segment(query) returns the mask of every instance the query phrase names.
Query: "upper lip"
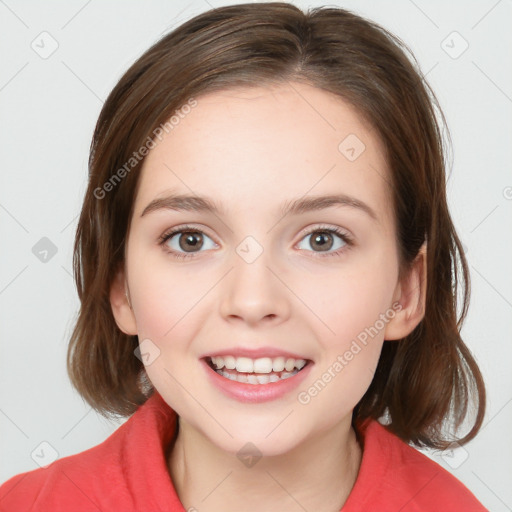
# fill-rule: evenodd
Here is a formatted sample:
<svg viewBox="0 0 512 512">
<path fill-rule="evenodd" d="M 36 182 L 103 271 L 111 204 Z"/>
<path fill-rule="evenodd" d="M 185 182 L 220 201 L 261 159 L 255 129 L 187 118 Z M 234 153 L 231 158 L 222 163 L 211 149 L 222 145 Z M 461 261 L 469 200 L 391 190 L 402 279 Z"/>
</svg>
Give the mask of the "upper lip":
<svg viewBox="0 0 512 512">
<path fill-rule="evenodd" d="M 308 358 L 289 351 L 272 347 L 248 348 L 240 347 L 220 350 L 203 355 L 202 358 L 207 358 L 223 356 L 246 357 L 253 359 L 257 359 L 267 357 L 271 358 L 284 357 L 284 358 L 303 359 L 309 362 Z"/>
</svg>

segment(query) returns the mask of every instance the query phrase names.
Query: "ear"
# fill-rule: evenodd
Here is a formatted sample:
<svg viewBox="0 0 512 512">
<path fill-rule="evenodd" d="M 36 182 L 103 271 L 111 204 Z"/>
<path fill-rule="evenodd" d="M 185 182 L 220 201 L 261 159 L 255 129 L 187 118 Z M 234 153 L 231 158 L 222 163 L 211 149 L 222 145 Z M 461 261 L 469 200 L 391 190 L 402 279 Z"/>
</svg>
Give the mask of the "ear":
<svg viewBox="0 0 512 512">
<path fill-rule="evenodd" d="M 401 339 L 411 333 L 424 317 L 426 300 L 427 276 L 427 241 L 422 246 L 414 261 L 411 269 L 408 274 L 397 284 L 393 298 L 393 304 L 397 302 L 401 304 L 402 309 L 396 312 L 395 316 L 390 320 L 386 326 L 384 340 L 396 340 Z"/>
<path fill-rule="evenodd" d="M 121 331 L 129 335 L 135 335 L 138 333 L 134 314 L 129 299 L 129 292 L 126 281 L 124 270 L 120 269 L 117 273 L 111 285 L 110 292 L 110 301 L 112 310 L 116 323 Z"/>
</svg>

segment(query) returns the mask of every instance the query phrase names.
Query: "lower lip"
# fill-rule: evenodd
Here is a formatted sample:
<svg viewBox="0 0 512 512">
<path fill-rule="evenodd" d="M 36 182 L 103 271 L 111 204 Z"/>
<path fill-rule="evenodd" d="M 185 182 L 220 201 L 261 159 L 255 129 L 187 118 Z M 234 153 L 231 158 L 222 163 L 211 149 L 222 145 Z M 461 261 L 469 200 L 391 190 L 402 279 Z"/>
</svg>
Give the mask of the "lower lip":
<svg viewBox="0 0 512 512">
<path fill-rule="evenodd" d="M 266 384 L 249 384 L 231 380 L 220 375 L 208 365 L 205 359 L 201 360 L 210 381 L 220 390 L 229 397 L 245 403 L 259 403 L 279 399 L 300 385 L 303 380 L 307 377 L 313 365 L 310 361 L 304 368 L 295 375 L 289 378 Z"/>
</svg>

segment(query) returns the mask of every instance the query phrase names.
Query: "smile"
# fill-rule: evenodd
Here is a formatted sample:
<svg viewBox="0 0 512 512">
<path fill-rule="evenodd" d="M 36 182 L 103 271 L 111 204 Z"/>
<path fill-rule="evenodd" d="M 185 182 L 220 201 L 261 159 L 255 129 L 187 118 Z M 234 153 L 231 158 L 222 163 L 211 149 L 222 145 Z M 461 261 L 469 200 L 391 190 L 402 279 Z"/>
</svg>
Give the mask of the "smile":
<svg viewBox="0 0 512 512">
<path fill-rule="evenodd" d="M 221 356 L 205 356 L 201 361 L 209 381 L 220 392 L 231 399 L 247 403 L 258 403 L 271 401 L 279 399 L 284 399 L 306 379 L 314 365 L 313 361 L 306 359 L 296 359 L 288 357 L 278 357 L 274 358 L 266 357 L 256 359 L 225 355 Z"/>
<path fill-rule="evenodd" d="M 246 357 L 238 357 L 227 355 L 222 357 L 213 357 L 207 358 L 209 365 L 218 374 L 230 380 L 253 385 L 263 384 L 267 384 L 290 378 L 297 374 L 307 364 L 308 360 L 280 357 L 272 358 L 268 357 L 253 359 Z"/>
</svg>

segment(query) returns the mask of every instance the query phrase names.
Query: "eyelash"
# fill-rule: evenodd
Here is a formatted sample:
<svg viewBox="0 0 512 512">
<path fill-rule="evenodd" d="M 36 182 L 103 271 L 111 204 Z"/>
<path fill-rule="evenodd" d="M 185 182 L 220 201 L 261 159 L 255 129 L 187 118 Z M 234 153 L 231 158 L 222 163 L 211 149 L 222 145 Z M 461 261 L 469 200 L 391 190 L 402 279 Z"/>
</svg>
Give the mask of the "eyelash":
<svg viewBox="0 0 512 512">
<path fill-rule="evenodd" d="M 331 256 L 339 256 L 343 253 L 351 248 L 354 244 L 353 240 L 349 235 L 337 228 L 332 228 L 325 226 L 318 226 L 303 234 L 301 240 L 312 233 L 319 232 L 334 234 L 341 238 L 346 245 L 342 248 L 334 252 L 329 252 L 324 254 L 316 253 L 320 258 Z M 163 246 L 170 239 L 177 233 L 194 233 L 207 234 L 196 228 L 186 225 L 172 229 L 159 237 L 159 245 Z M 177 252 L 173 250 L 165 249 L 169 254 L 178 259 L 188 259 L 196 257 L 197 253 L 185 253 Z"/>
</svg>

